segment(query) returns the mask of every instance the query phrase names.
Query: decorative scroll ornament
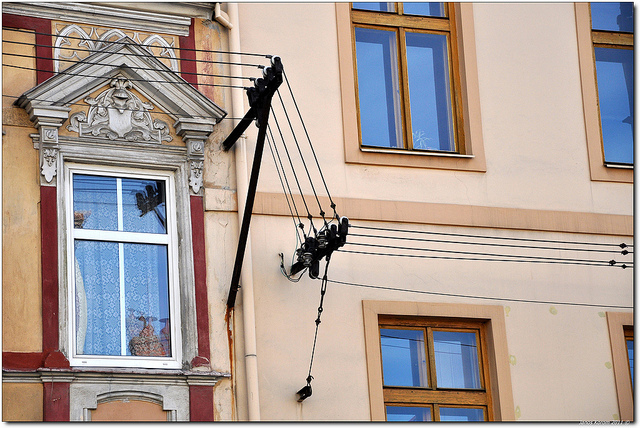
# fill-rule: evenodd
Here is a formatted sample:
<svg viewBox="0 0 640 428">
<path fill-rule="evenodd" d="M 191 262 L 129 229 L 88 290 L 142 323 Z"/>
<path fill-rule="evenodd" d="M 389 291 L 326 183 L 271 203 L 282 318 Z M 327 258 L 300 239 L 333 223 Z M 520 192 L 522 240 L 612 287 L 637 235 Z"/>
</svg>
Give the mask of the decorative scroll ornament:
<svg viewBox="0 0 640 428">
<path fill-rule="evenodd" d="M 143 142 L 152 142 L 159 143 L 172 140 L 168 125 L 159 119 L 153 120 L 148 110 L 155 108 L 150 102 L 144 102 L 129 90 L 132 86 L 131 82 L 119 75 L 111 81 L 110 87 L 95 98 L 87 97 L 83 100 L 90 105 L 88 115 L 84 112 L 79 112 L 71 115 L 67 130 L 77 132 L 82 136 L 105 137 L 111 140 L 123 139 L 128 141 Z"/>
</svg>

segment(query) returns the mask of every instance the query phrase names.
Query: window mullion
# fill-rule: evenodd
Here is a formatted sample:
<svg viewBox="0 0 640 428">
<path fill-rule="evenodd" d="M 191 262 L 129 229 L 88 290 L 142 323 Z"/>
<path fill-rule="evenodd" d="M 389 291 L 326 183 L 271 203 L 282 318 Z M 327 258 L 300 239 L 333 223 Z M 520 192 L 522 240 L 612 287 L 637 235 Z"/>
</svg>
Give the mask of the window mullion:
<svg viewBox="0 0 640 428">
<path fill-rule="evenodd" d="M 124 244 L 119 242 L 119 276 L 120 310 L 120 323 L 121 345 L 121 355 L 126 355 L 126 342 L 125 309 L 125 285 L 124 262 Z"/>
<path fill-rule="evenodd" d="M 431 327 L 427 327 L 427 346 L 429 365 L 429 381 L 431 389 L 436 390 L 437 388 L 437 380 L 435 359 L 434 342 L 433 335 L 433 331 Z"/>
<path fill-rule="evenodd" d="M 413 144 L 411 122 L 410 94 L 409 89 L 406 38 L 406 32 L 405 28 L 401 27 L 399 29 L 399 35 L 400 59 L 399 63 L 400 83 L 402 99 L 402 107 L 404 147 L 410 150 L 413 150 Z"/>
</svg>

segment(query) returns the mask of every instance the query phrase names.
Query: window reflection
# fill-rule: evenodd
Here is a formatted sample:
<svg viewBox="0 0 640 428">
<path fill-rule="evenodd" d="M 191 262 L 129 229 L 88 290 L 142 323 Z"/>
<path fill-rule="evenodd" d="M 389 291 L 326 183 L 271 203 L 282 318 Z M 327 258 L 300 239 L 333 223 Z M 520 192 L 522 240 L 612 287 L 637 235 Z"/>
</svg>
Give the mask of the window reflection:
<svg viewBox="0 0 640 428">
<path fill-rule="evenodd" d="M 424 334 L 424 330 L 380 329 L 384 384 L 388 386 L 414 386 L 419 387 L 428 386 Z"/>
<path fill-rule="evenodd" d="M 394 31 L 377 30 L 357 27 L 355 31 L 358 90 L 362 144 L 367 146 L 403 148 L 398 72 L 396 35 Z"/>
<path fill-rule="evenodd" d="M 395 12 L 395 2 L 355 2 L 351 5 L 353 9 L 362 10 L 374 11 L 379 12 Z"/>
<path fill-rule="evenodd" d="M 592 30 L 628 32 L 633 32 L 633 2 L 591 2 L 591 8 Z"/>
<path fill-rule="evenodd" d="M 445 17 L 445 12 L 444 3 L 438 2 L 404 2 L 403 5 L 403 13 L 405 14 L 425 16 L 436 17 Z"/>
<path fill-rule="evenodd" d="M 433 331 L 437 384 L 438 388 L 465 388 L 478 389 L 481 387 L 476 339 L 476 334 L 471 332 Z"/>
<path fill-rule="evenodd" d="M 477 408 L 446 407 L 440 406 L 439 413 L 440 417 L 440 421 L 463 422 L 484 421 L 484 413 L 483 409 Z"/>
<path fill-rule="evenodd" d="M 392 422 L 410 422 L 431 421 L 431 409 L 422 407 L 394 406 L 386 406 L 386 413 L 387 421 Z"/>
</svg>

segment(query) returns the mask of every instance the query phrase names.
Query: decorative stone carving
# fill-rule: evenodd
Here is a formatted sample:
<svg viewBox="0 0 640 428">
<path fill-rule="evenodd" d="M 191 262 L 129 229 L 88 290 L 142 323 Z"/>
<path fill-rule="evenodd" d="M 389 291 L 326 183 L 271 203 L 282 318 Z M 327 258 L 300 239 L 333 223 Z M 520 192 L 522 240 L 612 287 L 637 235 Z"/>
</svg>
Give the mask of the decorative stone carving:
<svg viewBox="0 0 640 428">
<path fill-rule="evenodd" d="M 203 168 L 203 161 L 190 161 L 190 174 L 189 183 L 194 193 L 198 193 L 203 184 L 203 174 L 202 176 Z"/>
<path fill-rule="evenodd" d="M 133 41 L 141 45 L 174 71 L 179 71 L 178 62 L 175 51 L 175 37 L 117 29 L 110 29 L 92 26 L 82 26 L 75 24 L 71 25 L 56 23 L 56 36 L 54 48 L 54 70 L 58 72 L 67 68 L 75 62 L 83 59 L 92 53 L 102 49 L 110 43 L 128 35 Z"/>
<path fill-rule="evenodd" d="M 42 148 L 41 151 L 41 172 L 48 184 L 52 181 L 53 177 L 57 175 L 57 164 L 58 150 L 54 148 Z"/>
<path fill-rule="evenodd" d="M 132 86 L 131 82 L 122 76 L 117 76 L 111 81 L 110 88 L 104 91 L 95 98 L 87 97 L 83 100 L 90 105 L 88 114 L 83 111 L 71 115 L 67 130 L 79 133 L 79 136 L 105 137 L 111 140 L 123 139 L 129 141 L 138 141 L 159 143 L 172 140 L 168 126 L 165 122 L 158 119 L 152 120 L 149 110 L 155 107 L 149 102 L 144 102 L 130 90 Z"/>
</svg>

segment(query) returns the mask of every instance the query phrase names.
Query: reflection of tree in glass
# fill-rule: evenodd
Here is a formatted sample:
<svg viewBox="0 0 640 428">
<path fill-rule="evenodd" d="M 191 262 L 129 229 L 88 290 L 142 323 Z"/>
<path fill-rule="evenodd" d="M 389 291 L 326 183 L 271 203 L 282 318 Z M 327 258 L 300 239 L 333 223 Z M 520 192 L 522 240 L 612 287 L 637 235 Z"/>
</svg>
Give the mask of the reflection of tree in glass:
<svg viewBox="0 0 640 428">
<path fill-rule="evenodd" d="M 420 130 L 413 132 L 413 148 L 416 149 L 425 149 L 425 150 L 430 148 L 427 141 L 431 139 L 427 137 L 424 131 Z"/>
<path fill-rule="evenodd" d="M 142 217 L 148 213 L 153 211 L 160 222 L 164 229 L 166 229 L 166 218 L 158 211 L 158 206 L 165 202 L 165 196 L 164 187 L 162 182 L 157 182 L 155 183 L 146 185 L 144 191 L 136 193 L 136 201 L 137 207 L 141 212 L 140 217 Z"/>
</svg>

